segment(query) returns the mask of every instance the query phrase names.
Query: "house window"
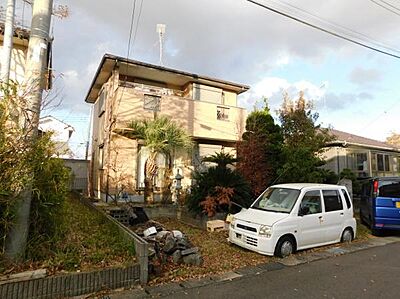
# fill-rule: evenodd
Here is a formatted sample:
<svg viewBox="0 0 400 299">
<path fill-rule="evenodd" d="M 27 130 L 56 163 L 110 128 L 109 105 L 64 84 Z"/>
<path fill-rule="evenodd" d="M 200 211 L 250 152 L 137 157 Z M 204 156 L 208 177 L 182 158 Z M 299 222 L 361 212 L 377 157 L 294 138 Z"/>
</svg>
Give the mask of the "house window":
<svg viewBox="0 0 400 299">
<path fill-rule="evenodd" d="M 385 155 L 384 158 L 385 162 L 384 160 L 385 167 L 385 171 L 390 171 L 390 168 L 389 155 Z"/>
<path fill-rule="evenodd" d="M 356 169 L 359 171 L 367 171 L 368 167 L 367 160 L 367 154 L 365 153 L 357 153 L 356 156 Z"/>
<path fill-rule="evenodd" d="M 377 154 L 377 167 L 378 171 L 384 171 L 384 165 L 383 158 L 384 160 L 383 156 L 385 156 L 381 154 Z"/>
<path fill-rule="evenodd" d="M 229 108 L 217 106 L 217 119 L 220 120 L 227 120 L 225 121 L 229 120 Z"/>
<path fill-rule="evenodd" d="M 161 97 L 159 96 L 152 95 L 148 94 L 145 94 L 144 97 L 144 109 L 147 110 L 156 111 L 160 111 L 160 101 Z"/>
<path fill-rule="evenodd" d="M 393 170 L 396 172 L 400 172 L 400 157 L 396 157 L 394 163 L 394 164 L 396 167 L 397 168 Z"/>
<path fill-rule="evenodd" d="M 378 171 L 390 171 L 390 160 L 389 155 L 379 154 L 377 154 L 377 167 Z"/>
<path fill-rule="evenodd" d="M 365 176 L 367 174 L 369 166 L 368 165 L 368 157 L 367 153 L 352 153 L 347 155 L 347 167 L 357 173 L 361 176 Z"/>
<path fill-rule="evenodd" d="M 98 100 L 99 101 L 98 110 L 98 116 L 100 117 L 105 111 L 105 102 L 107 94 L 106 89 L 107 88 L 103 88 L 101 92 L 100 93 Z"/>
<path fill-rule="evenodd" d="M 102 145 L 100 148 L 99 146 L 98 155 L 98 161 L 99 169 L 103 169 L 104 167 L 104 149 Z"/>
</svg>

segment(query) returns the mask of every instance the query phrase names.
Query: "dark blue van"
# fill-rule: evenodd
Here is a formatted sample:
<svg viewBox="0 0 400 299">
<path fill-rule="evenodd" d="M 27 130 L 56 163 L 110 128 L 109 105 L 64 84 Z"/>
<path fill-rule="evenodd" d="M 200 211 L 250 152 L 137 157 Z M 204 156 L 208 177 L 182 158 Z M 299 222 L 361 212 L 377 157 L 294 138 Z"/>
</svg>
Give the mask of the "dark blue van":
<svg viewBox="0 0 400 299">
<path fill-rule="evenodd" d="M 360 203 L 360 221 L 370 227 L 373 234 L 379 234 L 381 231 L 386 229 L 391 230 L 400 230 L 400 177 L 374 177 L 376 178 L 367 179 L 362 181 L 362 185 Z"/>
</svg>

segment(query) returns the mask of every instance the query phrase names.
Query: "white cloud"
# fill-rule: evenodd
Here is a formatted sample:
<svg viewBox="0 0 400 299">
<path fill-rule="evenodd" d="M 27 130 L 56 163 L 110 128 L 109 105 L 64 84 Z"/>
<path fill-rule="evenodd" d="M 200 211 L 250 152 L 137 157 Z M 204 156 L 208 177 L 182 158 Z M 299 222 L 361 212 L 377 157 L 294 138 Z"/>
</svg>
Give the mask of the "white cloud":
<svg viewBox="0 0 400 299">
<path fill-rule="evenodd" d="M 275 63 L 278 66 L 283 66 L 288 65 L 290 61 L 290 57 L 287 55 L 279 55 Z"/>
<path fill-rule="evenodd" d="M 290 82 L 284 78 L 274 77 L 266 77 L 253 85 L 249 92 L 240 97 L 240 103 L 250 110 L 253 107 L 256 101 L 260 101 L 264 97 L 268 98 L 269 105 L 272 110 L 278 109 L 283 100 L 283 92 L 287 92 L 290 98 L 294 99 L 298 96 L 300 91 L 303 91 L 305 98 L 311 101 L 316 102 L 320 101 L 324 96 L 326 92 L 325 86 L 328 86 L 328 82 L 324 82 L 321 84 L 317 85 L 311 82 L 304 80 L 294 82 Z"/>
</svg>

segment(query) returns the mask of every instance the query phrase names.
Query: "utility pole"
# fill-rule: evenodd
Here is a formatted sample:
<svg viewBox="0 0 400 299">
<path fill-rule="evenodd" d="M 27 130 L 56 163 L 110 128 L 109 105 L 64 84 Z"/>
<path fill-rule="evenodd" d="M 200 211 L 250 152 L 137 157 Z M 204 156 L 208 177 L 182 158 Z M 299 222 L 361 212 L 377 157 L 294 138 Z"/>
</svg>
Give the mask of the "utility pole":
<svg viewBox="0 0 400 299">
<path fill-rule="evenodd" d="M 25 87 L 27 90 L 27 117 L 25 121 L 25 126 L 28 131 L 28 136 L 33 143 L 37 137 L 41 105 L 46 73 L 46 63 L 48 47 L 50 26 L 53 4 L 53 0 L 35 0 L 33 3 L 31 29 L 27 55 L 25 74 Z M 21 199 L 17 206 L 16 214 L 14 222 L 11 228 L 6 242 L 5 255 L 12 260 L 17 261 L 23 258 L 25 251 L 29 229 L 29 221 L 32 191 L 32 188 L 29 184 L 21 195 Z"/>
<path fill-rule="evenodd" d="M 10 69 L 11 59 L 13 44 L 13 30 L 14 26 L 15 4 L 15 0 L 8 0 L 7 4 L 5 25 L 3 45 L 3 50 L 1 62 L 1 72 L 0 77 L 3 82 L 8 83 L 10 74 Z"/>
</svg>

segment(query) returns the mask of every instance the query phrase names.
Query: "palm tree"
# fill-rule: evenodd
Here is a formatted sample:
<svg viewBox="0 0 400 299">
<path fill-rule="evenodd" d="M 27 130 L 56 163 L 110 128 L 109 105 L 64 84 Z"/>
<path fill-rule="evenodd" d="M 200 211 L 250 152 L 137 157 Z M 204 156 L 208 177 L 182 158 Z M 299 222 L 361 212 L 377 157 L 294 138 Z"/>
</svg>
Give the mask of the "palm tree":
<svg viewBox="0 0 400 299">
<path fill-rule="evenodd" d="M 192 142 L 190 137 L 185 130 L 165 116 L 161 116 L 151 120 L 133 120 L 128 123 L 126 128 L 113 130 L 116 133 L 131 139 L 137 139 L 142 141 L 145 148 L 149 151 L 149 155 L 145 163 L 144 178 L 145 188 L 144 193 L 145 201 L 149 203 L 153 203 L 153 185 L 152 183 L 158 169 L 157 158 L 160 154 L 165 155 L 168 161 L 171 161 L 171 154 L 175 151 L 181 149 L 190 150 L 192 147 Z M 167 169 L 171 170 L 172 166 L 170 162 Z"/>
<path fill-rule="evenodd" d="M 222 168 L 226 168 L 228 164 L 229 165 L 234 165 L 234 163 L 238 162 L 238 159 L 233 156 L 232 154 L 222 152 L 216 153 L 214 154 L 203 158 L 203 162 L 209 162 L 216 163 L 218 168 L 219 167 Z"/>
</svg>

